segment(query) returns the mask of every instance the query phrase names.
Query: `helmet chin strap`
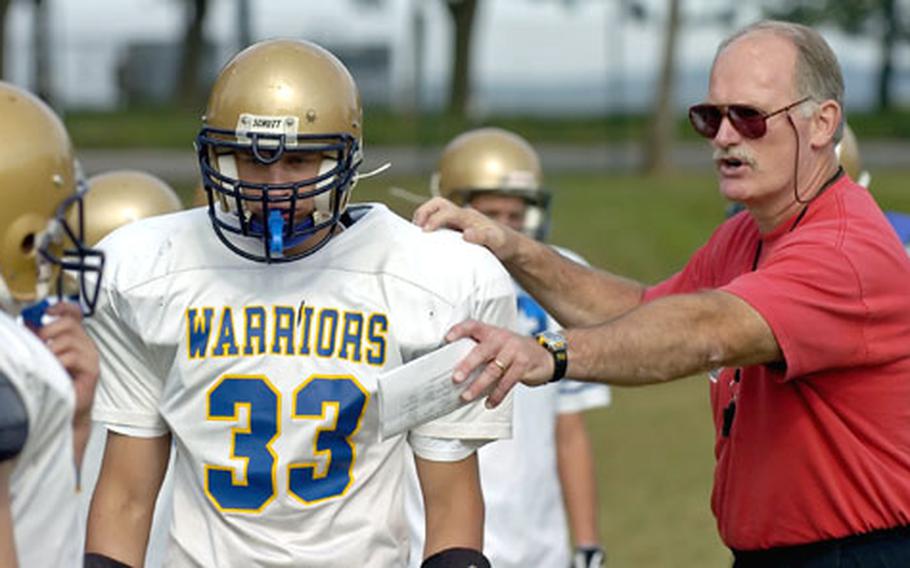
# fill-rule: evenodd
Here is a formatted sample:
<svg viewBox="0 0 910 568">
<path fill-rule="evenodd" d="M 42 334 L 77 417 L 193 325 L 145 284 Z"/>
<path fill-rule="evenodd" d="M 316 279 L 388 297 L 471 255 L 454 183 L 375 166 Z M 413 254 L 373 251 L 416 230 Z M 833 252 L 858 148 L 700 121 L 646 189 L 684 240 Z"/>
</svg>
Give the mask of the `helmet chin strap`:
<svg viewBox="0 0 910 568">
<path fill-rule="evenodd" d="M 284 238 L 284 228 L 285 222 L 280 210 L 271 210 L 268 218 L 265 224 L 254 217 L 249 220 L 251 229 L 261 234 L 266 234 L 265 230 L 267 225 L 270 238 L 269 243 L 269 247 L 270 253 L 276 256 L 281 256 L 285 250 L 295 247 L 310 237 L 312 233 L 297 234 L 312 228 L 315 224 L 312 215 L 306 218 L 301 222 L 294 225 L 291 238 L 287 239 Z"/>
<path fill-rule="evenodd" d="M 358 181 L 361 179 L 367 179 L 381 174 L 388 170 L 392 166 L 391 162 L 387 162 L 370 171 L 365 173 L 357 173 L 354 179 Z"/>
</svg>

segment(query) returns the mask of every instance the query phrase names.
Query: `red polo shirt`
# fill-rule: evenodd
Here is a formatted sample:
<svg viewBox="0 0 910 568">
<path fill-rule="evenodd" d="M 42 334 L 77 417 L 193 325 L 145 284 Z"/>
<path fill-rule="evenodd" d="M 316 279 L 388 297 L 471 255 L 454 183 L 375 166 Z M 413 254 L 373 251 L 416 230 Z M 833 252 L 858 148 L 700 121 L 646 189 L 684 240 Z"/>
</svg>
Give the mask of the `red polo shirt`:
<svg viewBox="0 0 910 568">
<path fill-rule="evenodd" d="M 717 433 L 715 453 L 717 459 L 712 505 L 723 541 L 732 548 L 749 550 L 806 543 L 910 524 L 910 260 L 870 193 L 844 176 L 813 202 L 794 228 L 795 216 L 764 237 L 748 213 L 741 213 L 724 223 L 679 273 L 646 292 L 646 302 L 665 295 L 719 289 L 747 301 L 768 323 L 784 355 L 785 364 L 743 367 L 739 384 L 733 382 L 734 369 L 712 373 L 711 399 Z M 722 433 L 723 411 L 734 395 L 738 403 L 729 436 Z M 756 270 L 751 269 L 760 239 L 763 245 Z"/>
</svg>

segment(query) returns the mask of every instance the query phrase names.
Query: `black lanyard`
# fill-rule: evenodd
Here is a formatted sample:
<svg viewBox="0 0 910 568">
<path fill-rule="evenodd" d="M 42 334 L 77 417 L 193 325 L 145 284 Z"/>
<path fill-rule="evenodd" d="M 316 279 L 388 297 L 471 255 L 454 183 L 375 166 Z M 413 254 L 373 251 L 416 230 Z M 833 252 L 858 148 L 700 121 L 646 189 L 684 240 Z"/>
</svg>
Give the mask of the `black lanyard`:
<svg viewBox="0 0 910 568">
<path fill-rule="evenodd" d="M 787 231 L 789 233 L 795 230 L 806 214 L 811 203 L 839 179 L 843 175 L 844 171 L 842 167 L 838 167 L 837 171 L 823 184 L 821 188 L 811 200 L 805 204 Z M 723 411 L 723 416 L 722 435 L 727 438 L 730 433 L 735 415 L 736 409 L 736 394 L 732 393 L 730 401 Z M 755 252 L 750 272 L 753 272 L 757 270 L 763 247 L 763 241 L 760 235 L 755 250 Z M 733 379 L 730 386 L 731 390 L 740 383 L 742 374 L 742 368 L 738 366 L 735 370 Z"/>
</svg>

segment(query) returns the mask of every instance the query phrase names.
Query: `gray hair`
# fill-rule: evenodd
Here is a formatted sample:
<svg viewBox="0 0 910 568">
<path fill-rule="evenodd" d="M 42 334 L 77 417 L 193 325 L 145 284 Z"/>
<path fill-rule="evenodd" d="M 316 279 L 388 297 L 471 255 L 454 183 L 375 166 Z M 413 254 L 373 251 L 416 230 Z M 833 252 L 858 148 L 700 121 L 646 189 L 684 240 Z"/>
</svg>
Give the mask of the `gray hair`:
<svg viewBox="0 0 910 568">
<path fill-rule="evenodd" d="M 834 136 L 834 143 L 838 142 L 842 139 L 845 117 L 843 112 L 844 82 L 842 72 L 836 56 L 830 46 L 818 32 L 807 26 L 790 22 L 771 20 L 762 20 L 747 26 L 735 32 L 721 42 L 715 55 L 715 62 L 722 51 L 739 39 L 756 32 L 768 32 L 791 41 L 797 51 L 794 80 L 798 97 L 809 97 L 817 103 L 827 100 L 835 100 L 842 109 L 841 120 Z"/>
</svg>

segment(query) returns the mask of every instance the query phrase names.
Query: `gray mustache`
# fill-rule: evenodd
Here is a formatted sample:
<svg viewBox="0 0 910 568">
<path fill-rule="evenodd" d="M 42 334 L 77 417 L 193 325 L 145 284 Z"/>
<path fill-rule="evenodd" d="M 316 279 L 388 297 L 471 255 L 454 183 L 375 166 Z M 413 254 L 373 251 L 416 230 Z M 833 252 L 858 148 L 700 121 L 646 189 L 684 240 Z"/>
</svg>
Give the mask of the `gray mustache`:
<svg viewBox="0 0 910 568">
<path fill-rule="evenodd" d="M 731 159 L 738 160 L 749 166 L 754 166 L 755 162 L 753 157 L 750 152 L 742 149 L 732 148 L 727 149 L 715 149 L 712 157 L 715 162 L 720 160 Z"/>
</svg>

